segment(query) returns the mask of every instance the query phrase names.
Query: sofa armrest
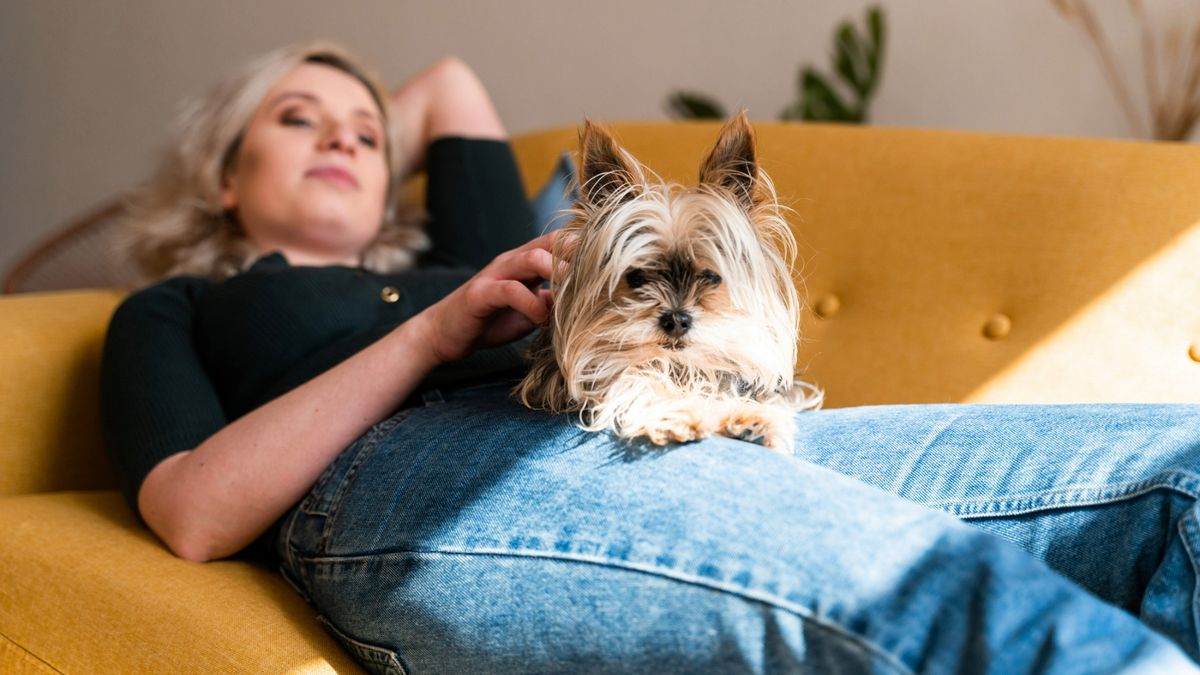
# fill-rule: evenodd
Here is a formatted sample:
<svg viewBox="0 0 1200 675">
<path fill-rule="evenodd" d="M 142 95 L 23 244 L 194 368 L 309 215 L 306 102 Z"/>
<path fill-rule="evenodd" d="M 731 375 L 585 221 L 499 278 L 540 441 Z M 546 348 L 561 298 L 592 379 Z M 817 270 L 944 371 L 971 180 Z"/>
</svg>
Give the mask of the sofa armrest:
<svg viewBox="0 0 1200 675">
<path fill-rule="evenodd" d="M 115 489 L 116 482 L 102 445 L 99 417 L 98 387 L 101 352 L 108 319 L 124 294 L 112 289 L 11 295 L 0 298 L 0 496 L 70 489 Z"/>
</svg>

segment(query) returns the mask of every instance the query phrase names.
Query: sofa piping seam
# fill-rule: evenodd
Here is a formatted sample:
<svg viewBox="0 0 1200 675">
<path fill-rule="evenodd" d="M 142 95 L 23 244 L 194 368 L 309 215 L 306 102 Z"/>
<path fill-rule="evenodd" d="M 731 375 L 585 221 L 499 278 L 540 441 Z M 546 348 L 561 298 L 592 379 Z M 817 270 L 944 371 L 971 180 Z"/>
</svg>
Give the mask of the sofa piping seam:
<svg viewBox="0 0 1200 675">
<path fill-rule="evenodd" d="M 0 630 L 0 638 L 2 638 L 26 655 L 37 662 L 42 664 L 47 668 L 56 673 L 65 674 L 63 671 L 55 667 L 31 651 L 23 645 L 12 638 L 2 630 Z"/>
</svg>

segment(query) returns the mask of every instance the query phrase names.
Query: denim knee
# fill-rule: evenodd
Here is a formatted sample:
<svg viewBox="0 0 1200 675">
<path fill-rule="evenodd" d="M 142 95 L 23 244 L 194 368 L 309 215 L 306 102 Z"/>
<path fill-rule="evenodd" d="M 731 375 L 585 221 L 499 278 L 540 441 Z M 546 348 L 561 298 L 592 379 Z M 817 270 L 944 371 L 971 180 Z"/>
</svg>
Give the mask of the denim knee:
<svg viewBox="0 0 1200 675">
<path fill-rule="evenodd" d="M 716 439 L 629 458 L 605 435 L 581 433 L 567 420 L 504 406 L 447 403 L 420 409 L 374 443 L 351 478 L 344 479 L 304 536 L 321 538 L 291 547 L 313 553 L 297 560 L 314 604 L 348 638 L 394 652 L 401 663 L 502 672 L 559 671 L 581 659 L 602 671 L 610 664 L 644 663 L 666 673 L 673 662 L 695 671 L 902 672 L 1077 672 L 1081 662 L 1098 668 L 1188 662 L 1175 647 L 1124 612 L 1101 602 L 1023 551 L 936 510 L 925 508 L 813 464 L 730 439 Z"/>
</svg>

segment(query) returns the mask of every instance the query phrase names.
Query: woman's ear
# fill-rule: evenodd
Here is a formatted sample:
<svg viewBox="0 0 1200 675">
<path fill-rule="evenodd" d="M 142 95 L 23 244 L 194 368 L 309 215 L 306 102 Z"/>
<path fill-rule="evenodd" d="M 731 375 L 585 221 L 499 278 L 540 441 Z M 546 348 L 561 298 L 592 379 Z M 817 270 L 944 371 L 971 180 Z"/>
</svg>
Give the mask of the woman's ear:
<svg viewBox="0 0 1200 675">
<path fill-rule="evenodd" d="M 233 211 L 237 205 L 237 197 L 233 182 L 229 176 L 225 175 L 221 180 L 220 205 L 223 211 Z"/>
</svg>

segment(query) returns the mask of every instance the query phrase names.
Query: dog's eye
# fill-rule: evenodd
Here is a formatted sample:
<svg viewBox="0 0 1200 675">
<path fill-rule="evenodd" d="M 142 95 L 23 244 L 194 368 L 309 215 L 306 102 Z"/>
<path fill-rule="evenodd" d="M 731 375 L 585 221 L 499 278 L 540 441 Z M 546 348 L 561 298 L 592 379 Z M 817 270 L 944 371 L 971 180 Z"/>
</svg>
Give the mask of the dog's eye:
<svg viewBox="0 0 1200 675">
<path fill-rule="evenodd" d="M 626 282 L 630 288 L 637 288 L 645 284 L 647 280 L 645 272 L 640 269 L 631 269 L 625 276 Z"/>
<path fill-rule="evenodd" d="M 712 285 L 717 285 L 722 282 L 722 278 L 716 273 L 707 269 L 700 272 L 698 276 L 705 282 Z"/>
</svg>

